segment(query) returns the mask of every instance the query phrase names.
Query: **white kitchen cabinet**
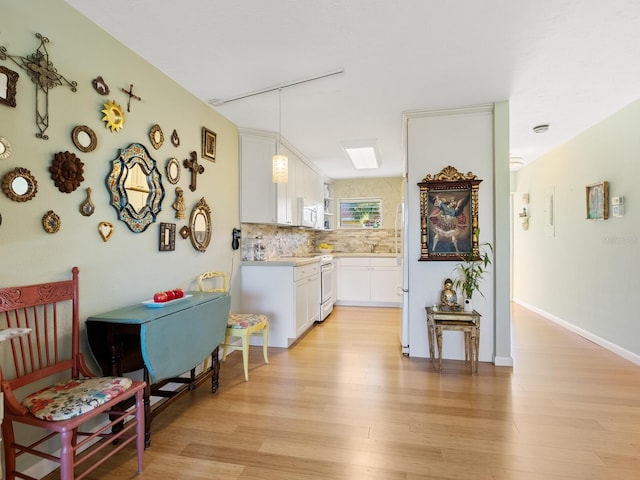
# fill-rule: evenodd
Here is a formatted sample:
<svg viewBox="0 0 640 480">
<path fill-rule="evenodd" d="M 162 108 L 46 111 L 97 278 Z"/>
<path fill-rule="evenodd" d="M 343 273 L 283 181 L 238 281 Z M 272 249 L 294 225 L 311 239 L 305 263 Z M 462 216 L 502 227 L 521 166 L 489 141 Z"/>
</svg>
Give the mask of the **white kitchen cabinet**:
<svg viewBox="0 0 640 480">
<path fill-rule="evenodd" d="M 272 158 L 276 150 L 276 142 L 274 138 L 245 134 L 240 134 L 240 158 L 241 182 L 240 221 L 244 223 L 254 223 L 275 224 L 277 220 L 277 196 L 276 185 L 272 181 Z"/>
<path fill-rule="evenodd" d="M 335 205 L 333 195 L 333 184 L 329 182 L 325 182 L 324 185 L 323 212 L 324 216 L 323 229 L 328 230 L 333 230 L 335 227 Z"/>
<path fill-rule="evenodd" d="M 401 306 L 401 299 L 399 289 L 402 279 L 402 267 L 398 265 L 394 257 L 338 257 L 338 284 L 337 305 L 368 306 Z"/>
<path fill-rule="evenodd" d="M 295 267 L 294 277 L 295 275 L 296 316 L 296 339 L 315 323 L 319 319 L 320 309 L 320 271 L 319 264 L 312 264 L 310 265 Z"/>
<path fill-rule="evenodd" d="M 241 310 L 245 312 L 252 312 L 266 314 L 269 319 L 269 346 L 287 348 L 319 319 L 320 297 L 320 266 L 318 261 L 300 266 L 280 265 L 241 265 Z M 261 345 L 261 336 L 250 339 L 252 345 Z"/>
<path fill-rule="evenodd" d="M 288 183 L 276 184 L 277 206 L 276 218 L 279 225 L 292 226 L 296 226 L 299 224 L 297 214 L 297 189 L 296 172 L 300 162 L 297 156 L 283 146 L 280 146 L 280 152 L 288 157 Z"/>
</svg>

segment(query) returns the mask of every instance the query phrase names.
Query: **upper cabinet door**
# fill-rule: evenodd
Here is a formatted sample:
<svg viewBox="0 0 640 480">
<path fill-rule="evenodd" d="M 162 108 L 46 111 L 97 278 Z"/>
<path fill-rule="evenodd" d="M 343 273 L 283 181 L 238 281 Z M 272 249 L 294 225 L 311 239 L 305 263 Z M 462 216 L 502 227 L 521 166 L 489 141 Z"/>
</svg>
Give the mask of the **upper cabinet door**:
<svg viewBox="0 0 640 480">
<path fill-rule="evenodd" d="M 276 185 L 272 181 L 272 158 L 276 150 L 276 139 L 248 134 L 240 134 L 241 177 L 240 182 L 241 195 L 240 212 L 240 222 L 245 223 L 254 223 L 275 224 L 277 220 L 277 198 Z"/>
</svg>

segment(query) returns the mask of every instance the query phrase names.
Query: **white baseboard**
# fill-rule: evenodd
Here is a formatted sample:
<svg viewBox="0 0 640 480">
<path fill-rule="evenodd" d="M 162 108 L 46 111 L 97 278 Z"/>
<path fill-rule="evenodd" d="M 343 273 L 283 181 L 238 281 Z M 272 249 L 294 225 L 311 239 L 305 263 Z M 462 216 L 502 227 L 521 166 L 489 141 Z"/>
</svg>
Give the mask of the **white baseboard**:
<svg viewBox="0 0 640 480">
<path fill-rule="evenodd" d="M 560 318 L 541 309 L 515 298 L 514 297 L 513 302 L 518 304 L 571 331 L 625 359 L 635 364 L 640 366 L 640 355 L 631 352 L 613 343 L 575 325 Z"/>
<path fill-rule="evenodd" d="M 510 357 L 499 356 L 495 356 L 493 362 L 495 366 L 498 366 L 513 367 L 513 358 L 509 356 Z"/>
</svg>

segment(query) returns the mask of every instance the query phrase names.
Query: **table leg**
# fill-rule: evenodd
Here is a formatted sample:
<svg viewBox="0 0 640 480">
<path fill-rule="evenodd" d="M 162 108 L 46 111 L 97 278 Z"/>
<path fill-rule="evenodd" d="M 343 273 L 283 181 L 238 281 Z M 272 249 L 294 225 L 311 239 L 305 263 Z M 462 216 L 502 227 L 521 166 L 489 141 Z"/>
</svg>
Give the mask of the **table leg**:
<svg viewBox="0 0 640 480">
<path fill-rule="evenodd" d="M 151 384 L 150 377 L 148 371 L 146 367 L 144 367 L 143 372 L 143 377 L 146 383 L 144 390 L 143 397 L 144 409 L 145 417 L 144 415 L 145 445 L 145 449 L 150 448 L 150 439 L 151 413 L 151 404 L 150 400 L 151 394 Z"/>
<path fill-rule="evenodd" d="M 442 368 L 442 336 L 443 332 L 442 331 L 442 327 L 436 325 L 435 330 L 437 339 L 437 343 L 439 362 L 438 361 L 439 367 L 439 371 L 441 374 Z"/>
<path fill-rule="evenodd" d="M 216 393 L 218 389 L 219 385 L 219 373 L 220 369 L 219 352 L 219 347 L 217 346 L 212 353 L 212 363 L 211 367 L 212 371 L 211 380 L 211 392 Z"/>
<path fill-rule="evenodd" d="M 429 321 L 428 322 L 428 339 L 429 343 L 430 359 L 432 367 L 433 368 L 435 368 L 434 361 L 435 357 L 434 352 L 434 329 L 433 322 Z"/>
</svg>

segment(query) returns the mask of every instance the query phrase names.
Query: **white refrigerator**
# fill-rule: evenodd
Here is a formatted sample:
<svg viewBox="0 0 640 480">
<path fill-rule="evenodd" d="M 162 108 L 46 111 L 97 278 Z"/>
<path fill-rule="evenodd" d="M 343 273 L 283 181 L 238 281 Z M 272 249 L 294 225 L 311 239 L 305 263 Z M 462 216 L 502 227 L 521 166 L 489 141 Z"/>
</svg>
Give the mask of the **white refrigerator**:
<svg viewBox="0 0 640 480">
<path fill-rule="evenodd" d="M 408 356 L 410 339 L 409 338 L 409 264 L 407 256 L 408 251 L 407 228 L 406 230 L 408 214 L 406 200 L 398 205 L 396 210 L 394 230 L 395 230 L 395 252 L 398 265 L 402 265 L 402 283 L 399 287 L 399 293 L 402 297 L 400 333 L 400 340 L 403 355 Z M 403 183 L 403 199 L 405 191 L 406 179 Z"/>
</svg>

